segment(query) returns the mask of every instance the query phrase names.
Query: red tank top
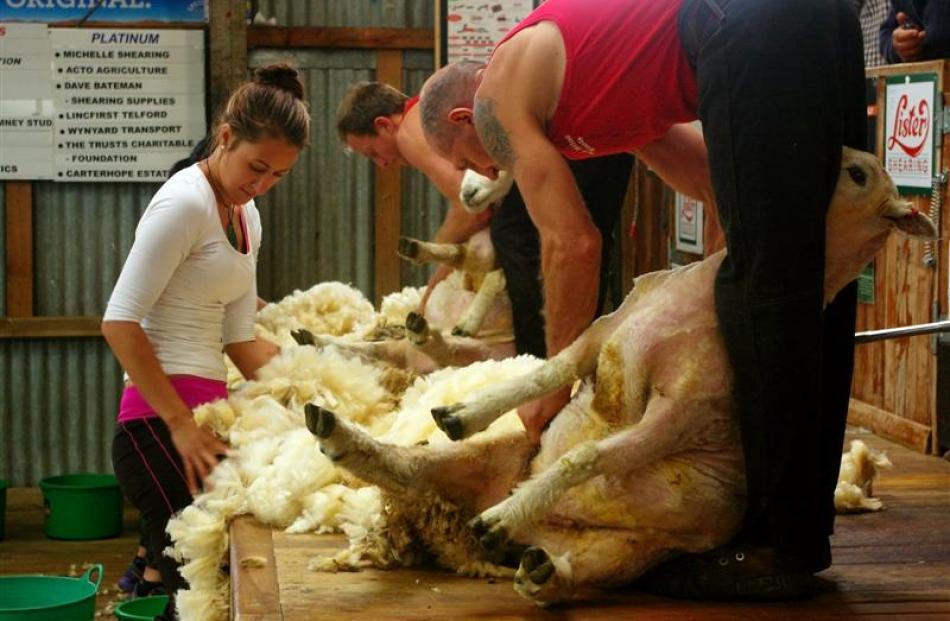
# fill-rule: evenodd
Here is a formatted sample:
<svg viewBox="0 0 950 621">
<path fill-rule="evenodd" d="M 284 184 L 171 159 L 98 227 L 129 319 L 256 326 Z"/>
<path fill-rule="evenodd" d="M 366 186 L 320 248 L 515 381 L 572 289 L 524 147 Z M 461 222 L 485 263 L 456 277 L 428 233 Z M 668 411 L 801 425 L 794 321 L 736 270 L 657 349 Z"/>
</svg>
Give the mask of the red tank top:
<svg viewBox="0 0 950 621">
<path fill-rule="evenodd" d="M 420 95 L 415 95 L 407 100 L 404 105 L 403 115 L 409 112 L 410 109 L 417 104 L 420 98 Z"/>
<path fill-rule="evenodd" d="M 633 150 L 662 137 L 673 124 L 696 120 L 697 95 L 696 78 L 678 38 L 677 16 L 682 0 L 548 0 L 504 36 L 499 46 L 523 29 L 542 21 L 554 22 L 562 35 L 566 53 L 565 75 L 558 105 L 548 125 L 548 137 L 564 156 L 570 159 L 582 159 Z"/>
</svg>

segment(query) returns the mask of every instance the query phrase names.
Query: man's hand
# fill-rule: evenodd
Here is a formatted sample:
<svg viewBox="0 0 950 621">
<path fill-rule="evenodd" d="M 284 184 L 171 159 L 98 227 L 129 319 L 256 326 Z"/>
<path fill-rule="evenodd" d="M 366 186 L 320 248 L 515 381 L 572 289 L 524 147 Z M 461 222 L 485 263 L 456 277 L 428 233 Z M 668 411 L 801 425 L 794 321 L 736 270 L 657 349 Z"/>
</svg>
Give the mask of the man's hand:
<svg viewBox="0 0 950 621">
<path fill-rule="evenodd" d="M 907 14 L 900 12 L 896 15 L 899 26 L 892 33 L 892 43 L 895 53 L 900 57 L 903 62 L 911 62 L 919 59 L 922 54 L 923 43 L 926 35 L 925 31 L 920 29 L 920 25 L 913 22 Z"/>
<path fill-rule="evenodd" d="M 211 432 L 204 428 L 199 427 L 191 416 L 183 416 L 168 422 L 173 443 L 181 456 L 185 470 L 186 483 L 192 496 L 196 496 L 205 479 L 211 472 L 221 458 L 227 453 L 228 447 Z"/>
<path fill-rule="evenodd" d="M 548 396 L 521 406 L 518 410 L 518 414 L 526 430 L 529 440 L 535 444 L 539 443 L 541 433 L 553 417 L 557 415 L 570 398 L 571 387 L 568 386 Z"/>
</svg>

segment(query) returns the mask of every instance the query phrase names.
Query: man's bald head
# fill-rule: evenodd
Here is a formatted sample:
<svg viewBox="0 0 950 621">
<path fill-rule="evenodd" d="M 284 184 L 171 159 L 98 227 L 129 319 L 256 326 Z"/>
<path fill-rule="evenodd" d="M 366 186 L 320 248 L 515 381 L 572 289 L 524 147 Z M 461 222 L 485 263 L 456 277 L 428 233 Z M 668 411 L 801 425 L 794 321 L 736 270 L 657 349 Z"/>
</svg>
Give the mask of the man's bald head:
<svg viewBox="0 0 950 621">
<path fill-rule="evenodd" d="M 461 61 L 445 66 L 430 77 L 423 86 L 419 103 L 423 129 L 427 139 L 438 151 L 447 152 L 457 130 L 450 121 L 449 114 L 453 109 L 460 108 L 472 109 L 474 104 L 474 96 L 478 86 L 478 73 L 485 65 L 471 61 Z"/>
</svg>

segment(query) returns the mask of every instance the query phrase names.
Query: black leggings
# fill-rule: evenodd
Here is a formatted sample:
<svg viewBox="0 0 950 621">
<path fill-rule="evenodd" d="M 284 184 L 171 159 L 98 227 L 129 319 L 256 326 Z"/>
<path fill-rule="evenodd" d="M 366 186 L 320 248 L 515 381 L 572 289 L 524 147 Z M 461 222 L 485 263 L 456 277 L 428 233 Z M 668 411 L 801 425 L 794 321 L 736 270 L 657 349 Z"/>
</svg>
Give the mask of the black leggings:
<svg viewBox="0 0 950 621">
<path fill-rule="evenodd" d="M 169 596 L 169 603 L 161 618 L 171 620 L 177 618 L 175 597 L 179 588 L 186 588 L 187 584 L 178 571 L 180 564 L 162 552 L 172 544 L 165 530 L 171 516 L 188 506 L 193 501 L 185 481 L 182 461 L 171 440 L 167 426 L 157 416 L 118 424 L 113 440 L 112 453 L 113 467 L 122 492 L 142 514 L 151 560 L 155 561 L 162 578 L 162 582 Z"/>
<path fill-rule="evenodd" d="M 839 172 L 842 145 L 865 148 L 866 125 L 861 31 L 851 6 L 844 0 L 683 0 L 678 31 L 698 78 L 699 108 L 719 214 L 729 249 L 715 282 L 716 313 L 734 371 L 736 399 L 746 464 L 749 503 L 743 536 L 749 543 L 776 546 L 818 570 L 830 563 L 828 539 L 834 520 L 833 493 L 839 468 L 852 374 L 856 295 L 853 283 L 823 310 L 823 292 L 826 214 Z"/>
</svg>

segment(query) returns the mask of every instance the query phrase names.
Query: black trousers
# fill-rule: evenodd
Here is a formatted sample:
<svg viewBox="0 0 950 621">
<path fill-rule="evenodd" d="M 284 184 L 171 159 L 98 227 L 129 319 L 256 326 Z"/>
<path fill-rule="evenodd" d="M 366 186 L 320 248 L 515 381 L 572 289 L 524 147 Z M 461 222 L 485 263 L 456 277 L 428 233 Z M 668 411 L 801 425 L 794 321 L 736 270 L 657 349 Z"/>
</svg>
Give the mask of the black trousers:
<svg viewBox="0 0 950 621">
<path fill-rule="evenodd" d="M 497 259 L 505 275 L 508 294 L 511 299 L 516 349 L 519 354 L 529 353 L 543 359 L 547 356 L 543 313 L 543 292 L 541 280 L 540 240 L 536 229 L 528 214 L 523 198 L 515 184 L 490 221 L 490 232 Z M 578 161 L 568 161 L 581 195 L 602 238 L 601 268 L 597 314 L 601 314 L 607 289 L 613 238 L 625 195 L 633 162 L 632 156 L 623 154 Z"/>
<path fill-rule="evenodd" d="M 180 564 L 162 552 L 172 544 L 165 530 L 171 516 L 189 505 L 193 501 L 184 479 L 182 461 L 173 444 L 167 426 L 157 416 L 118 424 L 113 440 L 112 451 L 113 467 L 119 484 L 124 494 L 142 515 L 150 556 L 161 574 L 163 584 L 169 596 L 169 603 L 160 619 L 177 619 L 175 599 L 178 590 L 188 586 L 178 571 Z"/>
<path fill-rule="evenodd" d="M 735 374 L 735 389 L 748 481 L 748 507 L 742 539 L 753 544 L 772 545 L 819 570 L 831 563 L 828 540 L 834 521 L 833 493 L 839 469 L 853 365 L 856 288 L 852 282 L 823 312 L 825 216 L 838 177 L 842 145 L 865 149 L 866 131 L 861 30 L 847 0 L 685 0 L 679 16 L 679 32 L 698 77 L 699 105 L 719 215 L 726 234 L 728 253 L 715 282 L 716 311 Z"/>
</svg>

